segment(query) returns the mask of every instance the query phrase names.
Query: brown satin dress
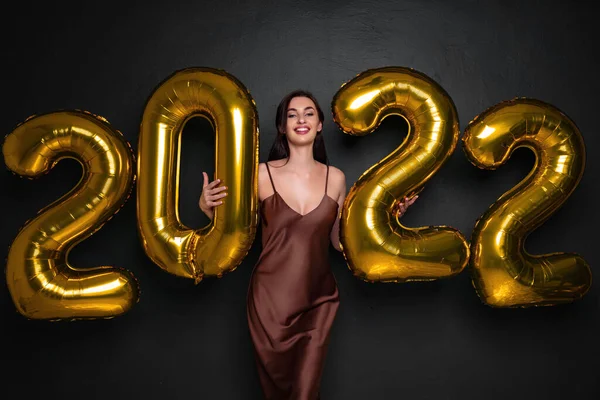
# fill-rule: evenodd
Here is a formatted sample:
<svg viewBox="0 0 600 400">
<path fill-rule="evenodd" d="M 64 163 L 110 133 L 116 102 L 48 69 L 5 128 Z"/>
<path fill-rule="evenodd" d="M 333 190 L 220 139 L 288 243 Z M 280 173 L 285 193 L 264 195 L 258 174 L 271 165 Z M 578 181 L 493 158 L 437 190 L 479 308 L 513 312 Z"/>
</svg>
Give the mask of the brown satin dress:
<svg viewBox="0 0 600 400">
<path fill-rule="evenodd" d="M 252 273 L 247 296 L 247 315 L 250 333 L 254 346 L 257 366 L 262 389 L 267 400 L 311 400 L 320 399 L 319 388 L 329 340 L 329 334 L 339 306 L 339 296 L 336 281 L 328 263 L 330 232 L 337 217 L 338 203 L 327 194 L 328 166 L 325 187 L 325 193 L 319 205 L 307 214 L 303 215 L 290 208 L 276 190 L 268 165 L 267 169 L 274 193 L 261 202 L 262 234 L 262 251 Z"/>
</svg>

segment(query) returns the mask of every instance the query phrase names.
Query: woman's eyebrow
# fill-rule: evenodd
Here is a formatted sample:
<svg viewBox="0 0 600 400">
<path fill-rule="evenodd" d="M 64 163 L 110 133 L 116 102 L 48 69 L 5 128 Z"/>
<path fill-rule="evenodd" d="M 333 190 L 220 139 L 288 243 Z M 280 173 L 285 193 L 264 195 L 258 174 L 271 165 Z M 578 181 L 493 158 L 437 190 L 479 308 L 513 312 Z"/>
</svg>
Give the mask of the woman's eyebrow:
<svg viewBox="0 0 600 400">
<path fill-rule="evenodd" d="M 312 109 L 314 110 L 315 109 L 311 106 L 307 107 L 306 106 L 305 110 Z M 288 111 L 295 110 L 293 111 L 298 111 L 294 108 L 288 108 Z"/>
</svg>

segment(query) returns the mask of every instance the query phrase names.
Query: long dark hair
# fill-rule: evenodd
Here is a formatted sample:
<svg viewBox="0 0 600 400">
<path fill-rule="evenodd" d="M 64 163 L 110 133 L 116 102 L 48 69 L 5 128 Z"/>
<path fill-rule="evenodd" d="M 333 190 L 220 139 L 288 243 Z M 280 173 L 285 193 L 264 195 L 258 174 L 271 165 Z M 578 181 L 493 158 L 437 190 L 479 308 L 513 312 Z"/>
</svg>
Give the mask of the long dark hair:
<svg viewBox="0 0 600 400">
<path fill-rule="evenodd" d="M 275 121 L 277 132 L 274 142 L 270 150 L 267 161 L 277 160 L 289 157 L 289 143 L 285 134 L 287 121 L 287 111 L 290 101 L 295 97 L 306 97 L 312 100 L 316 107 L 320 122 L 324 123 L 324 114 L 313 94 L 305 90 L 295 90 L 284 97 L 281 101 L 277 109 Z M 328 159 L 323 138 L 322 132 L 318 130 L 313 145 L 313 158 L 318 161 L 324 164 L 329 165 Z"/>
</svg>

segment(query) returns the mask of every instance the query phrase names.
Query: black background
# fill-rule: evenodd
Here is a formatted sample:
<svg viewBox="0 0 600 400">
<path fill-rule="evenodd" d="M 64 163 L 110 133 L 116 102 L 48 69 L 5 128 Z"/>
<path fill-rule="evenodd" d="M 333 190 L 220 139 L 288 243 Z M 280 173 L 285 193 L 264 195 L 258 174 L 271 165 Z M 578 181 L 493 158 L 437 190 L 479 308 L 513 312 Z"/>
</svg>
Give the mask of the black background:
<svg viewBox="0 0 600 400">
<path fill-rule="evenodd" d="M 281 98 L 292 89 L 303 88 L 315 93 L 327 115 L 324 131 L 330 162 L 346 173 L 348 189 L 365 170 L 401 143 L 407 128 L 399 118 L 388 118 L 378 131 L 365 138 L 346 137 L 331 120 L 330 101 L 341 85 L 366 69 L 394 65 L 411 67 L 432 77 L 448 91 L 458 108 L 461 128 L 491 105 L 516 97 L 533 97 L 554 105 L 571 117 L 581 129 L 587 148 L 586 169 L 581 183 L 562 208 L 528 238 L 526 248 L 532 254 L 560 251 L 581 253 L 597 275 L 599 261 L 595 230 L 599 223 L 594 186 L 600 178 L 598 130 L 597 27 L 596 17 L 585 2 L 553 1 L 340 1 L 290 2 L 254 0 L 201 2 L 85 3 L 35 5 L 22 1 L 2 13 L 3 95 L 0 130 L 4 136 L 28 116 L 63 109 L 83 109 L 102 116 L 125 135 L 135 151 L 143 107 L 155 86 L 176 70 L 196 66 L 224 69 L 243 82 L 257 103 L 261 123 L 260 158 L 264 162 L 274 136 L 275 108 Z M 521 309 L 493 309 L 482 304 L 472 286 L 468 270 L 453 279 L 427 283 L 369 284 L 352 277 L 340 253 L 330 249 L 330 261 L 340 289 L 341 305 L 333 330 L 322 386 L 323 399 L 458 399 L 479 397 L 489 399 L 595 399 L 599 396 L 600 344 L 599 288 L 596 283 L 582 300 L 567 305 Z M 117 265 L 131 270 L 139 280 L 142 300 L 126 315 L 110 320 L 64 322 L 29 321 L 16 312 L 4 281 L 0 288 L 0 315 L 2 338 L 3 390 L 29 398 L 49 395 L 66 399 L 93 398 L 161 398 L 261 399 L 246 320 L 245 299 L 249 278 L 260 251 L 260 231 L 242 266 L 222 279 L 208 279 L 198 284 L 166 274 L 145 256 L 136 232 L 135 191 L 123 209 L 101 230 L 72 250 L 69 261 L 76 266 Z M 533 153 L 522 148 L 498 171 L 481 171 L 466 161 L 460 143 L 452 157 L 430 182 L 402 221 L 408 226 L 451 225 L 469 237 L 476 219 L 504 192 L 524 178 L 534 163 Z M 0 175 L 2 214 L 0 241 L 2 259 L 20 227 L 40 209 L 66 193 L 79 179 L 82 170 L 76 161 L 63 160 L 45 177 L 32 181 L 15 176 L 5 169 Z M 196 229 L 209 222 L 197 207 L 204 171 L 214 175 L 214 138 L 209 124 L 197 117 L 184 128 L 180 188 L 181 222 Z"/>
</svg>

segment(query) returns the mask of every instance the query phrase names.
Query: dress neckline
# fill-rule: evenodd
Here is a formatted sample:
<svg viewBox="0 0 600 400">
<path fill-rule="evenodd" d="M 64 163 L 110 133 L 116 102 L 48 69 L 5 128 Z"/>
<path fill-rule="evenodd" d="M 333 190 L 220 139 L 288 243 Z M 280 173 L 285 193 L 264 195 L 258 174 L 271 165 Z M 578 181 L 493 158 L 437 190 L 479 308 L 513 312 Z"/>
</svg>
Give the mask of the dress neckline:
<svg viewBox="0 0 600 400">
<path fill-rule="evenodd" d="M 262 200 L 263 202 L 272 197 L 277 195 L 287 208 L 299 216 L 304 217 L 314 212 L 321 206 L 327 196 L 331 201 L 335 202 L 336 206 L 339 207 L 337 201 L 330 197 L 327 193 L 328 180 L 329 170 L 329 166 L 327 163 L 326 166 L 327 170 L 326 171 L 325 187 L 324 194 L 320 201 L 318 205 L 307 213 L 306 214 L 302 214 L 297 211 L 290 206 L 289 205 L 278 192 L 275 187 L 268 163 L 268 160 L 265 164 L 267 169 L 274 193 Z"/>
<path fill-rule="evenodd" d="M 306 214 L 302 214 L 293 209 L 283 198 L 278 192 L 274 192 L 274 193 L 263 199 L 261 203 L 261 207 L 264 203 L 264 202 L 276 196 L 279 198 L 286 207 L 297 215 L 301 217 L 305 217 L 311 214 L 317 210 L 323 203 L 326 198 L 327 198 L 332 201 L 336 204 L 336 207 L 339 207 L 339 205 L 336 200 L 335 200 L 330 196 L 328 194 L 324 194 L 320 202 L 317 206 L 307 213 Z"/>
</svg>

